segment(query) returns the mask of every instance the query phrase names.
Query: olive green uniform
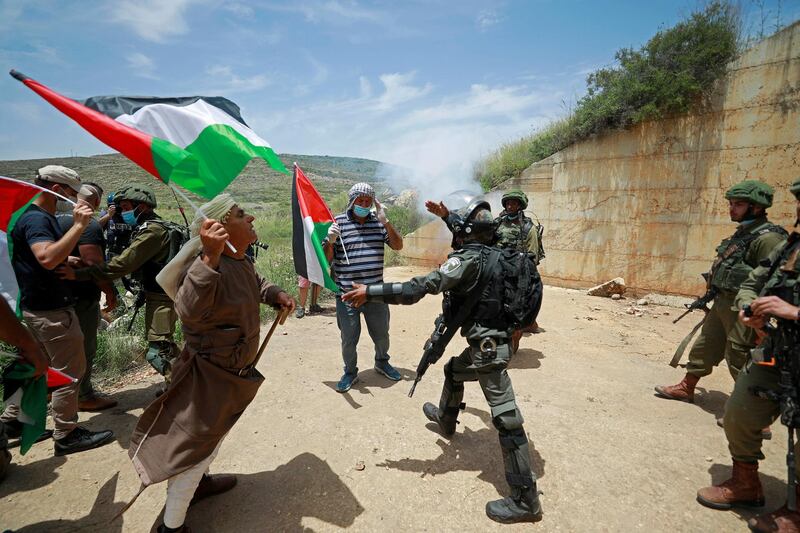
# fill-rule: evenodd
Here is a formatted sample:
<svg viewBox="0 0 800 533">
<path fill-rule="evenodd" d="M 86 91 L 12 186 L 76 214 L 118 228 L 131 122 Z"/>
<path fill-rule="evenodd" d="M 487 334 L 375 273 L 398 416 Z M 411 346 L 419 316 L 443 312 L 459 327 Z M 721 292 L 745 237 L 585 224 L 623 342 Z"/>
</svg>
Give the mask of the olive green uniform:
<svg viewBox="0 0 800 533">
<path fill-rule="evenodd" d="M 522 492 L 536 487 L 535 478 L 531 469 L 528 440 L 523 427 L 523 417 L 516 403 L 515 396 L 507 369 L 511 355 L 509 344 L 511 332 L 508 328 L 496 328 L 483 326 L 473 318 L 467 318 L 460 329 L 470 345 L 459 355 L 450 359 L 444 368 L 445 382 L 439 405 L 439 417 L 452 421 L 453 427 L 461 406 L 464 392 L 464 381 L 478 381 L 491 411 L 493 423 L 498 430 L 500 442 L 505 464 L 506 479 L 512 490 L 512 497 L 517 498 Z M 388 303 L 414 303 L 427 294 L 449 293 L 446 298 L 452 298 L 450 306 L 458 308 L 459 299 L 463 299 L 479 284 L 486 261 L 486 252 L 490 248 L 477 244 L 469 244 L 447 256 L 448 260 L 438 269 L 425 276 L 416 277 L 403 284 L 387 284 L 401 286 L 394 293 L 405 295 L 407 299 L 394 301 L 390 298 L 367 296 L 370 300 L 379 299 Z"/>
<path fill-rule="evenodd" d="M 774 422 L 780 416 L 780 407 L 778 403 L 752 394 L 751 388 L 758 387 L 778 391 L 779 387 L 779 371 L 775 368 L 748 362 L 736 383 L 732 394 L 727 403 L 724 418 L 724 427 L 732 459 L 743 462 L 752 462 L 763 460 L 761 430 Z M 760 266 L 752 271 L 738 293 L 735 301 L 736 307 L 740 309 L 754 300 L 761 294 L 768 295 L 790 292 L 794 295 L 792 305 L 800 305 L 800 300 L 794 288 L 800 277 L 800 265 L 797 261 L 800 250 L 800 234 L 794 232 L 785 244 L 774 250 L 769 257 L 771 265 L 778 261 L 779 266 L 770 277 L 770 266 Z M 771 348 L 768 336 L 764 343 L 764 349 L 768 352 Z M 795 454 L 800 454 L 800 442 L 795 449 Z M 784 274 L 788 274 L 785 281 L 780 283 Z M 800 461 L 796 470 L 800 473 Z"/>
<path fill-rule="evenodd" d="M 501 248 L 513 248 L 531 253 L 534 257 L 537 265 L 543 258 L 542 250 L 537 227 L 530 218 L 525 216 L 523 212 L 519 210 L 519 217 L 515 220 L 511 220 L 502 214 L 496 219 L 498 227 L 495 233 L 496 245 Z"/>
<path fill-rule="evenodd" d="M 717 256 L 710 271 L 710 285 L 718 291 L 698 336 L 690 351 L 686 368 L 687 373 L 699 378 L 710 374 L 715 366 L 725 359 L 732 377 L 736 379 L 748 358 L 750 349 L 755 345 L 755 333 L 738 322 L 734 301 L 737 292 L 747 277 L 772 250 L 785 239 L 785 230 L 771 223 L 764 217 L 760 217 L 751 223 L 739 226 L 736 232 L 717 247 Z"/>
<path fill-rule="evenodd" d="M 97 265 L 75 271 L 78 280 L 114 280 L 134 273 L 141 278 L 143 288 L 145 292 L 145 324 L 147 340 L 150 345 L 147 355 L 148 360 L 163 376 L 168 374 L 173 360 L 178 352 L 173 335 L 177 319 L 173 302 L 155 281 L 155 276 L 162 267 L 170 252 L 170 239 L 169 234 L 162 224 L 153 221 L 158 219 L 152 216 L 150 220 L 142 222 L 137 228 L 128 247 L 103 265 Z"/>
</svg>

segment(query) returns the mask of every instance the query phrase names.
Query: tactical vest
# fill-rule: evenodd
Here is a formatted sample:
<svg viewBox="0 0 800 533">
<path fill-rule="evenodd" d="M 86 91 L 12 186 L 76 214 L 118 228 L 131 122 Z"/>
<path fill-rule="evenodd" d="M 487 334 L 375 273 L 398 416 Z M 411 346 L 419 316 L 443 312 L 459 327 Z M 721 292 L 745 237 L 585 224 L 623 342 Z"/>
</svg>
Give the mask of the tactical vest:
<svg viewBox="0 0 800 533">
<path fill-rule="evenodd" d="M 497 238 L 496 246 L 500 248 L 511 248 L 526 252 L 526 240 L 534 225 L 530 218 L 522 216 L 521 223 L 518 225 L 514 223 L 503 224 L 502 221 L 496 232 Z"/>
<path fill-rule="evenodd" d="M 774 295 L 794 305 L 800 305 L 800 284 L 797 279 L 800 275 L 800 234 L 794 231 L 776 259 L 776 263 L 771 266 L 771 274 L 761 291 L 761 295 Z"/>
<path fill-rule="evenodd" d="M 478 279 L 469 288 L 461 292 L 449 291 L 445 296 L 445 322 L 449 324 L 455 314 L 468 300 L 472 291 L 480 291 L 480 296 L 467 321 L 486 328 L 502 331 L 528 326 L 534 322 L 541 304 L 542 294 L 542 283 L 531 255 L 510 249 L 501 250 L 485 246 L 480 246 L 481 260 Z M 527 323 L 521 325 L 520 320 Z"/>
<path fill-rule="evenodd" d="M 156 281 L 156 277 L 168 262 L 172 260 L 189 238 L 188 230 L 185 226 L 172 222 L 161 219 L 151 219 L 138 226 L 131 236 L 131 241 L 135 240 L 148 224 L 156 224 L 160 226 L 167 232 L 169 240 L 167 249 L 158 254 L 146 262 L 137 273 L 134 273 L 134 277 L 140 281 L 144 290 L 147 292 L 165 293 L 163 289 Z"/>
<path fill-rule="evenodd" d="M 762 235 L 772 232 L 787 236 L 787 232 L 781 227 L 766 221 L 761 228 L 751 233 L 748 228 L 744 231 L 739 230 L 731 237 L 722 241 L 716 250 L 717 256 L 711 268 L 709 280 L 710 285 L 724 291 L 736 292 L 754 268 L 745 262 L 745 257 L 752 242 Z"/>
</svg>

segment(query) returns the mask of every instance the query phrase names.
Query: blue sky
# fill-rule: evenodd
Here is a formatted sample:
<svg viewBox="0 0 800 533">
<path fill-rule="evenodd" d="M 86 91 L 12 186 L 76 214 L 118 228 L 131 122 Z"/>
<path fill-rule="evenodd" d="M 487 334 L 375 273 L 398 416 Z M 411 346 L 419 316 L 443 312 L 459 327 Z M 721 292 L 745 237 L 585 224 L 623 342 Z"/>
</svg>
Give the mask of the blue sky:
<svg viewBox="0 0 800 533">
<path fill-rule="evenodd" d="M 617 48 L 641 45 L 660 28 L 672 25 L 700 4 L 694 0 L 606 1 L 573 0 L 483 1 L 414 1 L 296 0 L 292 1 L 162 0 L 24 1 L 0 0 L 0 94 L 0 159 L 88 155 L 109 151 L 6 73 L 12 67 L 75 99 L 104 94 L 176 95 L 223 95 L 240 104 L 245 120 L 280 152 L 357 156 L 428 169 L 431 175 L 468 173 L 474 160 L 502 143 L 514 139 L 558 116 L 584 92 L 586 72 L 611 63 Z M 784 23 L 800 17 L 800 1 L 766 0 L 765 8 L 770 26 L 780 4 Z M 749 25 L 758 24 L 758 7 L 746 0 L 742 5 Z"/>
</svg>

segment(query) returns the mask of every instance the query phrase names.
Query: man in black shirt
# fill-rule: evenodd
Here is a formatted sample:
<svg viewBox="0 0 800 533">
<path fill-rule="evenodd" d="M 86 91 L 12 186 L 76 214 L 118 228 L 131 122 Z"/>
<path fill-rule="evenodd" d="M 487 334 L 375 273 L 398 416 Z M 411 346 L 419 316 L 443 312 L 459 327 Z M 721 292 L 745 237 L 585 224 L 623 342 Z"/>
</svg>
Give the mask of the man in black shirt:
<svg viewBox="0 0 800 533">
<path fill-rule="evenodd" d="M 83 376 L 86 363 L 83 344 L 83 338 L 72 302 L 69 286 L 56 275 L 55 269 L 67 259 L 92 217 L 92 208 L 81 201 L 73 208 L 73 226 L 63 234 L 53 213 L 65 202 L 53 194 L 45 192 L 37 196 L 17 221 L 10 235 L 13 248 L 12 262 L 20 291 L 20 303 L 25 321 L 44 348 L 50 360 L 50 366 L 78 379 Z M 64 455 L 94 448 L 111 441 L 114 432 L 108 431 L 91 432 L 78 425 L 78 383 L 54 391 L 52 395 L 52 409 L 55 426 L 53 437 L 56 455 Z M 67 198 L 76 198 L 81 182 L 76 172 L 63 166 L 49 165 L 38 170 L 35 184 Z M 0 419 L 4 422 L 15 419 L 19 412 L 18 406 L 8 405 Z"/>
<path fill-rule="evenodd" d="M 92 369 L 97 346 L 97 336 L 100 314 L 100 293 L 104 291 L 106 298 L 105 312 L 112 311 L 116 304 L 116 292 L 111 282 L 74 281 L 69 282 L 74 300 L 74 306 L 84 338 L 84 349 L 86 360 L 86 370 L 80 383 L 79 396 L 79 411 L 98 411 L 116 406 L 117 401 L 99 394 L 95 391 L 91 382 Z M 103 265 L 106 243 L 101 224 L 93 217 L 82 234 L 75 249 L 71 253 L 70 260 L 81 266 Z M 95 209 L 99 208 L 102 191 L 99 185 L 84 182 L 77 197 Z M 71 213 L 59 213 L 57 219 L 61 230 L 66 233 L 73 226 L 73 217 Z"/>
</svg>

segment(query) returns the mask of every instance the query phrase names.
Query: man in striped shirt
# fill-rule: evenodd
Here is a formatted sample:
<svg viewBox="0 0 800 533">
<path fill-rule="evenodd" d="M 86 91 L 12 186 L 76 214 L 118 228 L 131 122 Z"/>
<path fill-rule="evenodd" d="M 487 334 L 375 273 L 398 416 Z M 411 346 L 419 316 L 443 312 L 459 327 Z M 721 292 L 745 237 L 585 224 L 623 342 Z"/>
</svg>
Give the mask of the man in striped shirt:
<svg viewBox="0 0 800 533">
<path fill-rule="evenodd" d="M 357 183 L 349 190 L 349 204 L 345 213 L 336 216 L 323 243 L 326 255 L 332 263 L 333 277 L 342 294 L 352 289 L 355 283 L 366 285 L 383 282 L 384 254 L 384 244 L 388 244 L 394 250 L 402 250 L 403 242 L 402 237 L 388 221 L 383 206 L 376 200 L 374 188 L 366 183 Z M 346 303 L 337 295 L 336 301 L 337 321 L 341 335 L 344 374 L 337 385 L 337 392 L 346 393 L 358 379 L 357 354 L 356 348 L 361 334 L 361 314 L 365 320 L 369 334 L 375 346 L 375 371 L 394 381 L 399 381 L 402 375 L 389 364 L 389 306 L 382 302 L 370 302 L 358 308 Z M 375 214 L 370 210 L 374 204 L 376 208 Z"/>
</svg>

